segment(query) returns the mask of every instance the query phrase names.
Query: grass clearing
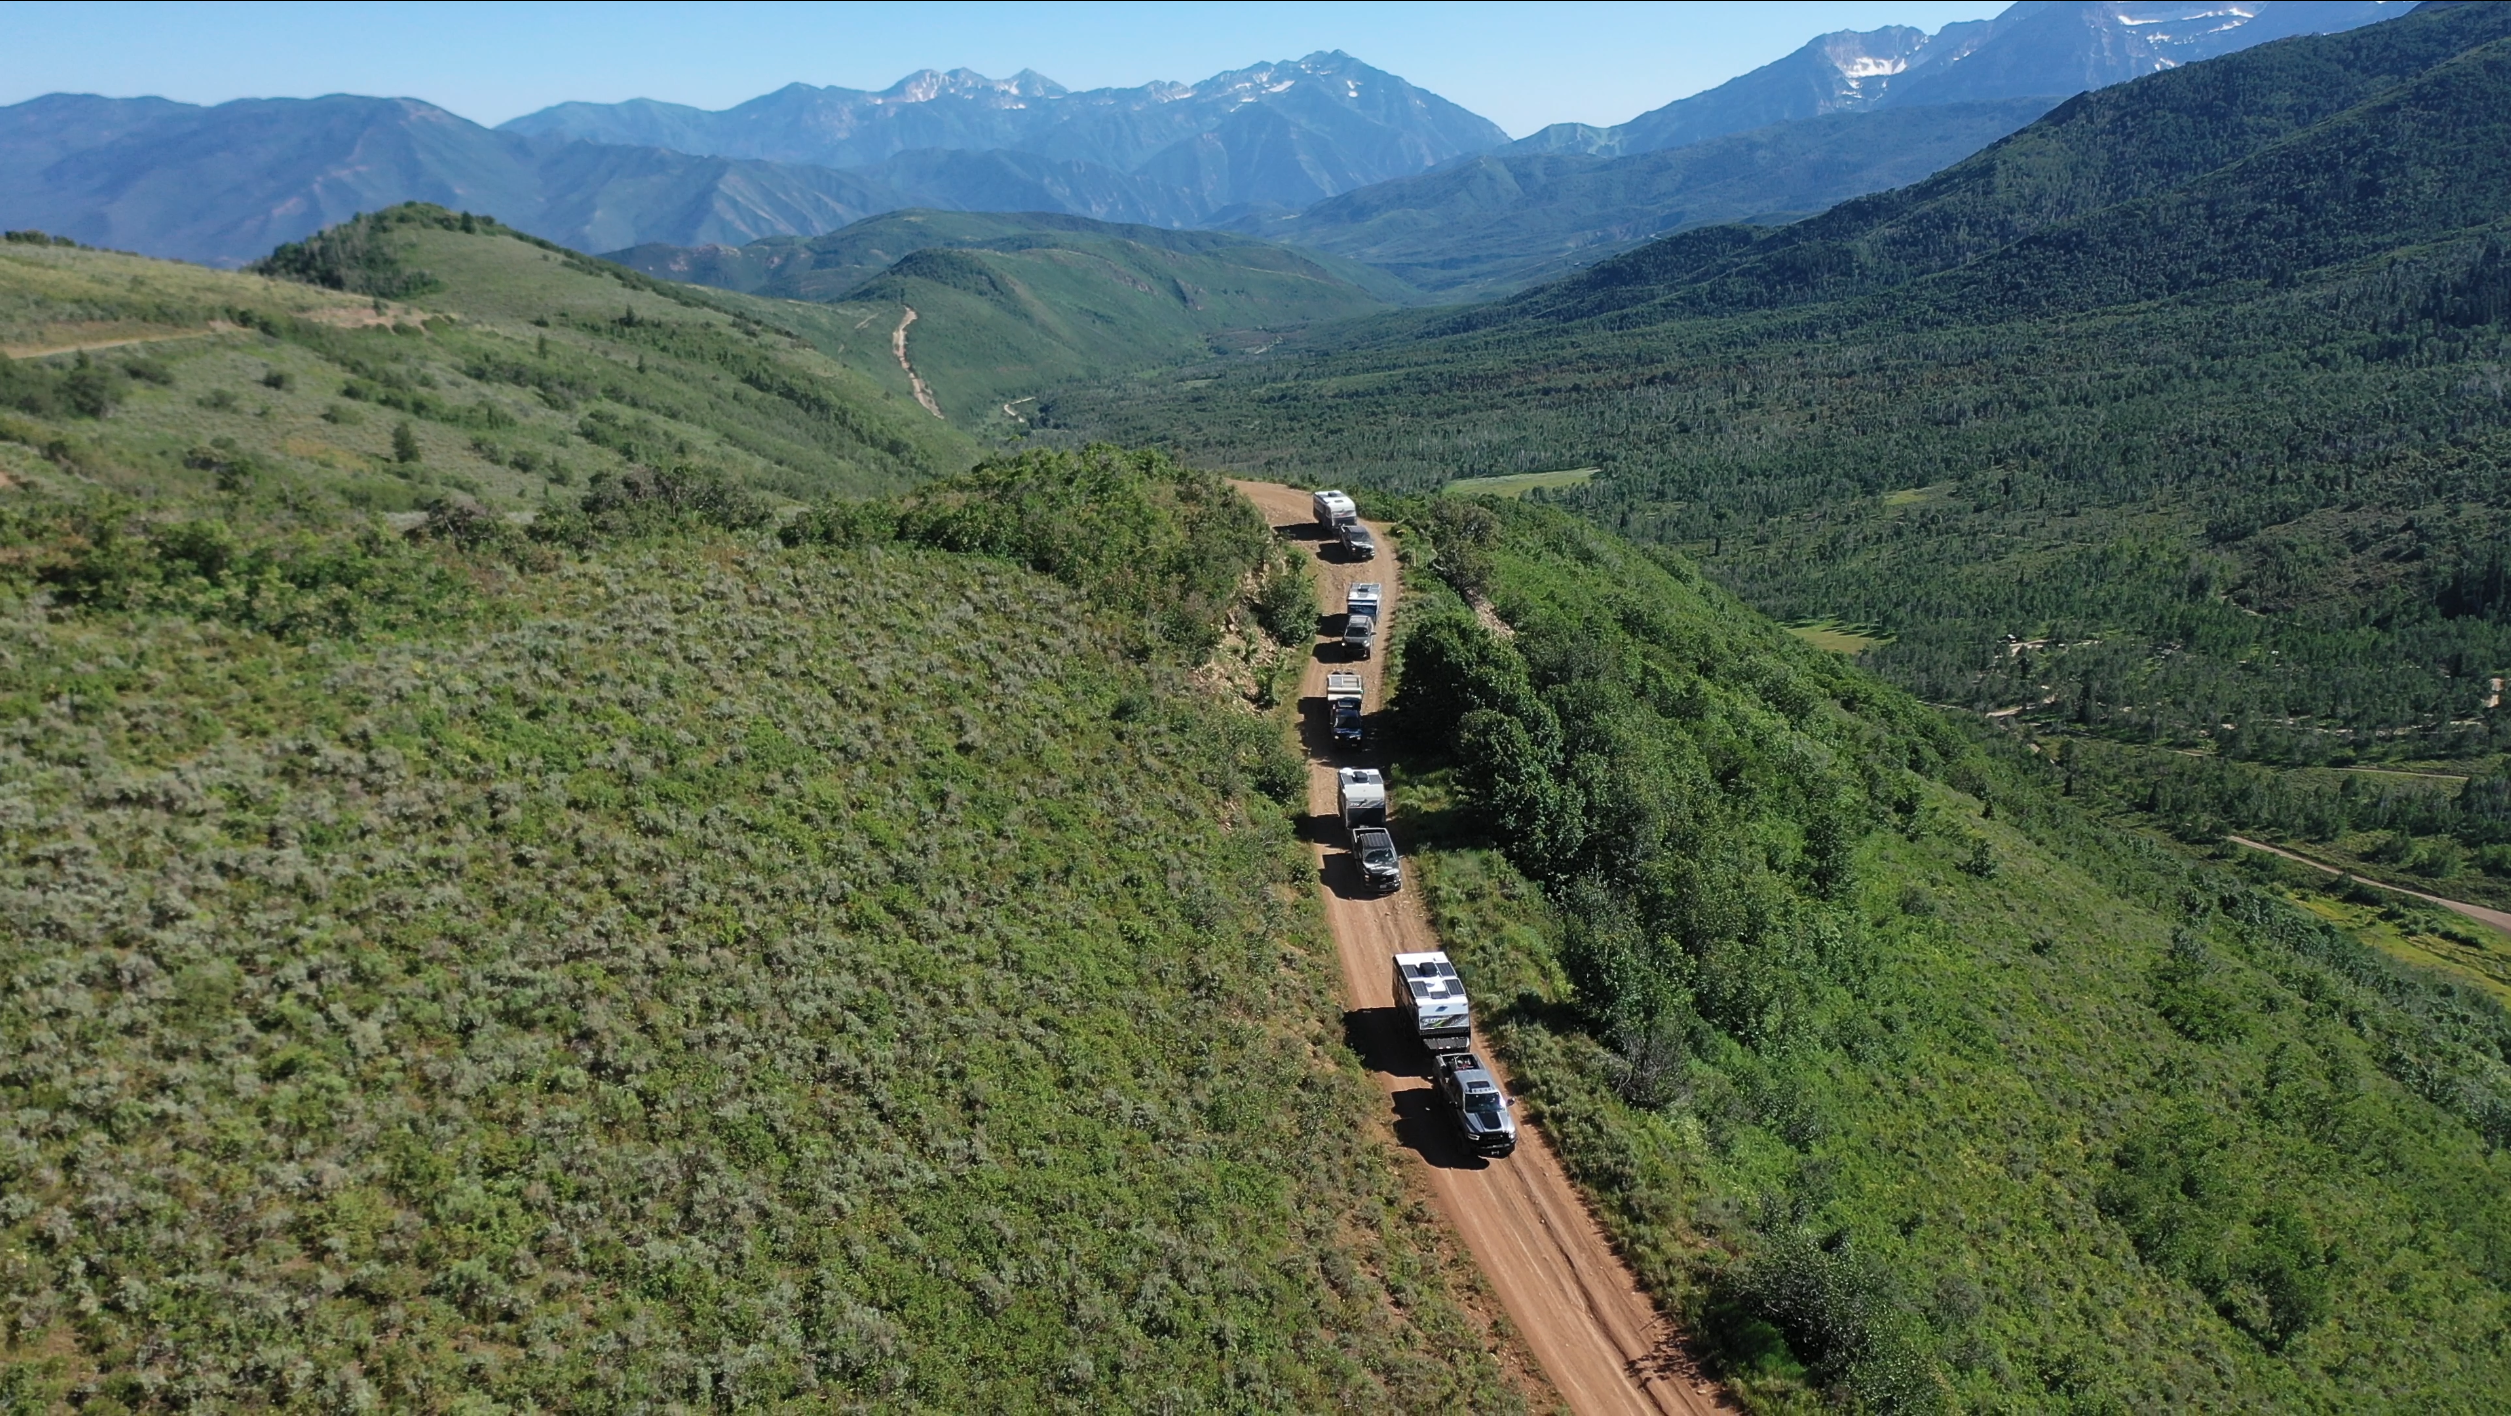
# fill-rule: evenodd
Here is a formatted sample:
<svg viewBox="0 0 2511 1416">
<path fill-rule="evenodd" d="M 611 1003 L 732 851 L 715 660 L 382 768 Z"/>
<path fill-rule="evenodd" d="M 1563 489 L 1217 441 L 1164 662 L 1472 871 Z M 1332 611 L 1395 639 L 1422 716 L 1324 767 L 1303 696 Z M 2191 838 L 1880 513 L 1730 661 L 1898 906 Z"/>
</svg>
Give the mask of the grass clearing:
<svg viewBox="0 0 2511 1416">
<path fill-rule="evenodd" d="M 1897 509 L 1943 502 L 1950 499 L 1954 483 L 1945 482 L 1896 490 L 1882 496 L 1882 504 L 1887 508 Z"/>
<path fill-rule="evenodd" d="M 1878 632 L 1874 626 L 1851 626 L 1832 619 L 1823 619 L 1803 622 L 1786 626 L 1789 633 L 1816 648 L 1835 653 L 1853 656 L 1873 646 L 1891 642 L 1892 636 Z"/>
<path fill-rule="evenodd" d="M 2433 969 L 2460 977 L 2507 1006 L 2511 1006 L 2511 937 L 2464 917 L 2437 918 L 2435 909 L 2417 908 L 2373 887 L 2365 887 L 2382 898 L 2379 903 L 2353 900 L 2321 890 L 2288 890 L 2300 906 L 2388 954 L 2418 967 Z"/>
<path fill-rule="evenodd" d="M 1494 495 L 1516 498 L 1537 490 L 1553 490 L 1587 484 L 1601 469 L 1590 467 L 1535 473 L 1512 474 L 1462 479 L 1447 483 L 1441 490 L 1444 495 Z"/>
</svg>

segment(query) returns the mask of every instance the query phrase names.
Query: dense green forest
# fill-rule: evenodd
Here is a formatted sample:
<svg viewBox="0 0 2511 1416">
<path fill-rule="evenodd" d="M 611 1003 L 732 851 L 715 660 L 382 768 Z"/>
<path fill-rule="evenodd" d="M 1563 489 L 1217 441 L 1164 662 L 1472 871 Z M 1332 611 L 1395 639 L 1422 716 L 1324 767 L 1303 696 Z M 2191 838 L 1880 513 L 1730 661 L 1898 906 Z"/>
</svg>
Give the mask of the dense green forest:
<svg viewBox="0 0 2511 1416">
<path fill-rule="evenodd" d="M 1283 801 L 1305 785 L 1280 725 L 1188 677 L 1215 635 L 1262 636 L 1248 596 L 1281 559 L 1258 517 L 1215 479 L 1148 456 L 1044 452 L 963 472 L 974 452 L 796 340 L 726 308 L 439 213 L 402 211 L 275 259 L 293 283 L 48 246 L 0 248 L 0 312 L 12 347 L 99 346 L 10 363 L 0 453 L 0 1410 L 369 1407 L 1521 1409 L 1527 1365 L 1370 1130 L 1374 1094 L 1340 1043 L 1335 969 Z M 823 499 L 914 484 L 889 501 Z"/>
<path fill-rule="evenodd" d="M 2499 546 L 2511 514 L 2499 470 L 2511 459 L 2511 386 L 2505 383 L 2511 196 L 2511 14 L 2471 5 L 2259 48 L 2076 98 L 2033 126 L 1925 182 L 1777 230 L 1724 226 L 1672 238 L 1508 301 L 1451 312 L 1400 312 L 1308 336 L 1266 356 L 1050 398 L 1044 417 L 1074 429 L 1166 443 L 1225 466 L 1419 491 L 1463 477 L 1597 467 L 1593 481 L 1556 496 L 1608 527 L 1682 548 L 1767 614 L 1862 631 L 1868 663 L 1929 701 L 2018 714 L 2045 729 L 2296 764 L 2484 756 L 2498 748 L 2493 680 L 2511 666 Z"/>
<path fill-rule="evenodd" d="M 1650 1285 L 1683 1306 L 1756 1409 L 1792 1409 L 1810 1389 L 1877 1410 L 2482 1409 L 2509 1377 L 2497 1338 L 2511 1303 L 2511 1016 L 2474 991 L 2390 961 L 2305 910 L 2274 876 L 2195 863 L 2068 804 L 2061 771 L 1996 733 L 1974 734 L 1753 615 L 1690 567 L 1550 508 L 1449 498 L 1376 503 L 1405 522 L 1406 556 L 1449 582 L 1440 592 L 1414 581 L 1397 668 L 1398 795 L 1440 932 L 1483 997 L 1508 1000 L 1494 1031 L 1525 1092 Z M 1466 608 L 1465 594 L 1495 610 L 1505 638 Z"/>
</svg>

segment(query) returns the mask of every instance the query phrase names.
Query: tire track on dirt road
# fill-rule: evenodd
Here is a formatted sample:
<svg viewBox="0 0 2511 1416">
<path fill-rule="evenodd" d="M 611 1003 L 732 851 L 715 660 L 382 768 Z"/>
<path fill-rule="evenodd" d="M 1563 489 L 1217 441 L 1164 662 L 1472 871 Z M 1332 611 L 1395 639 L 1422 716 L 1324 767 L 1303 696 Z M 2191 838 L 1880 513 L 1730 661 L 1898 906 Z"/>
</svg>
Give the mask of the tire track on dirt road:
<svg viewBox="0 0 2511 1416">
<path fill-rule="evenodd" d="M 1620 1260 L 1543 1136 L 1528 1125 L 1513 1156 L 1493 1163 L 1467 1154 L 1438 1109 L 1419 1042 L 1402 1030 L 1394 1004 L 1390 956 L 1440 946 L 1412 889 L 1381 897 L 1367 893 L 1339 842 L 1334 751 L 1321 706 L 1327 659 L 1313 652 L 1301 686 L 1303 738 L 1311 764 L 1308 831 L 1345 980 L 1347 1036 L 1390 1102 L 1387 1122 L 1393 1138 L 1419 1162 L 1419 1173 L 1565 1403 L 1582 1416 L 1677 1416 L 1736 1410 L 1717 1387 L 1701 1378 L 1674 1331 Z M 1373 527 L 1388 552 L 1376 561 L 1356 564 L 1318 556 L 1321 610 L 1337 624 L 1350 584 L 1373 579 L 1385 585 L 1385 623 L 1393 625 L 1401 585 L 1386 527 Z M 1233 482 L 1279 531 L 1304 548 L 1319 544 L 1307 492 L 1274 484 Z M 1361 671 L 1372 712 L 1383 708 L 1382 657 L 1341 666 Z"/>
</svg>

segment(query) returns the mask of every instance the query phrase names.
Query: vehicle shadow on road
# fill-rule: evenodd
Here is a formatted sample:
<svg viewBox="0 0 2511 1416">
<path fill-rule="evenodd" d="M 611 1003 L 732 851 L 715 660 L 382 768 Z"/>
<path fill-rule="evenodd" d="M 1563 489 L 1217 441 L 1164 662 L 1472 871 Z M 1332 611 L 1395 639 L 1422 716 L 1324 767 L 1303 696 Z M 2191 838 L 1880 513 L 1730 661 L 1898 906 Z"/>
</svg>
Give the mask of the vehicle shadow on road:
<svg viewBox="0 0 2511 1416">
<path fill-rule="evenodd" d="M 1340 622 L 1347 618 L 1339 613 L 1328 618 L 1336 622 L 1336 627 L 1328 632 L 1338 637 L 1319 641 L 1315 646 L 1313 657 L 1320 662 L 1341 666 L 1354 666 L 1366 662 L 1366 656 L 1353 652 L 1342 643 L 1339 637 L 1342 631 Z"/>
<path fill-rule="evenodd" d="M 1389 1097 L 1396 1140 L 1430 1164 L 1445 1169 L 1486 1170 L 1492 1162 L 1469 1151 L 1464 1146 L 1447 1111 L 1427 1079 L 1430 1066 L 1427 1053 L 1406 1028 L 1403 1011 L 1390 1007 L 1347 1010 L 1344 1017 L 1346 1043 L 1369 1071 L 1407 1079 L 1419 1079 L 1419 1084 L 1399 1087 Z"/>
<path fill-rule="evenodd" d="M 1387 893 L 1369 887 L 1360 873 L 1356 860 L 1348 851 L 1330 851 L 1319 866 L 1318 878 L 1324 888 L 1339 899 L 1367 902 L 1384 898 Z M 1330 846 L 1342 844 L 1344 837 L 1339 819 L 1331 816 L 1313 816 L 1307 819 L 1310 823 L 1323 822 L 1325 834 L 1321 839 Z"/>
</svg>

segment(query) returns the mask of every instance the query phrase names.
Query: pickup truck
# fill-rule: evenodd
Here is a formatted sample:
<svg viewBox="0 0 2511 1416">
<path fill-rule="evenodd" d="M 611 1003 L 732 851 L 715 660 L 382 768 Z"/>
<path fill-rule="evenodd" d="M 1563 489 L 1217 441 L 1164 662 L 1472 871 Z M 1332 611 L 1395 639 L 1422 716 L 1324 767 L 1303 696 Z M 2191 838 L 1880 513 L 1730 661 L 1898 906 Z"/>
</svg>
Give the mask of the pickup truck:
<svg viewBox="0 0 2511 1416">
<path fill-rule="evenodd" d="M 1352 855 L 1364 882 L 1371 890 L 1382 893 L 1400 890 L 1402 881 L 1399 857 L 1391 834 L 1384 826 L 1356 826 L 1350 830 Z"/>
<path fill-rule="evenodd" d="M 1371 560 L 1375 558 L 1377 547 L 1372 533 L 1357 521 L 1342 524 L 1340 531 L 1340 545 L 1346 558 L 1354 560 Z"/>
<path fill-rule="evenodd" d="M 1363 708 L 1364 686 L 1359 674 L 1346 670 L 1337 670 L 1328 673 L 1325 696 L 1331 720 L 1333 740 L 1339 745 L 1359 746 L 1363 740 Z"/>
<path fill-rule="evenodd" d="M 1517 1126 L 1508 1099 L 1494 1074 L 1470 1051 L 1444 1052 L 1437 1057 L 1437 1088 L 1455 1120 L 1467 1149 L 1478 1156 L 1503 1157 L 1512 1153 L 1517 1143 Z"/>
<path fill-rule="evenodd" d="M 1347 657 L 1364 659 L 1371 658 L 1373 653 L 1377 622 L 1373 615 L 1352 612 L 1346 616 L 1342 642 Z"/>
</svg>

